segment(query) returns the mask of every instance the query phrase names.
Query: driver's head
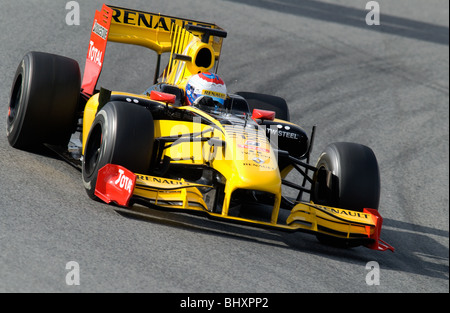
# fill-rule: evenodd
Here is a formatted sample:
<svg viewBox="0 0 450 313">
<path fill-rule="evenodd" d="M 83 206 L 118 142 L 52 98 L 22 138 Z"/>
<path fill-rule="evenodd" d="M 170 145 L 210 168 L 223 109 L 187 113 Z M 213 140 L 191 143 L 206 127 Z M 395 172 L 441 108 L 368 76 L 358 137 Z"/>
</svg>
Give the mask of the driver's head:
<svg viewBox="0 0 450 313">
<path fill-rule="evenodd" d="M 186 85 L 186 104 L 193 105 L 196 100 L 201 96 L 210 98 L 223 106 L 227 93 L 226 86 L 222 79 L 216 74 L 208 73 L 202 73 L 196 74 L 190 77 Z"/>
</svg>

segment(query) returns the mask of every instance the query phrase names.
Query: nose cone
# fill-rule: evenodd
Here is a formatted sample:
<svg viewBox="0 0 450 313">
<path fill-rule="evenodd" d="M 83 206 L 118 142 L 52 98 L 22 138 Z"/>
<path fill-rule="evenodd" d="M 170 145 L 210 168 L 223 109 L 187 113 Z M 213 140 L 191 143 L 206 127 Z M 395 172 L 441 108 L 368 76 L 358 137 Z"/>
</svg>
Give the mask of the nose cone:
<svg viewBox="0 0 450 313">
<path fill-rule="evenodd" d="M 272 193 L 277 193 L 281 187 L 281 178 L 276 160 L 272 152 L 263 156 L 259 155 L 247 160 L 234 160 L 233 164 L 234 168 L 233 174 L 230 178 L 230 182 L 237 188 L 256 190 L 264 191 Z"/>
<path fill-rule="evenodd" d="M 225 127 L 227 131 L 227 149 L 225 157 L 230 167 L 228 179 L 228 183 L 232 184 L 232 189 L 247 189 L 264 191 L 272 193 L 278 193 L 281 187 L 281 178 L 274 152 L 268 140 L 264 131 L 256 128 L 243 129 L 235 126 L 233 127 Z"/>
</svg>

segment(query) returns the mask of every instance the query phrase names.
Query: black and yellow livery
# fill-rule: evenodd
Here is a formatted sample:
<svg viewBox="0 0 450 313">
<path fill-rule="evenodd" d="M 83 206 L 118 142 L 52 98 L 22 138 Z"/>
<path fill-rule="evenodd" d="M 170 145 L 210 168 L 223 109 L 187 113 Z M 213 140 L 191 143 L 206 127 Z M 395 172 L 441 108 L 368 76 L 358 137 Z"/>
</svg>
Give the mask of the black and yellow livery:
<svg viewBox="0 0 450 313">
<path fill-rule="evenodd" d="M 155 208 L 203 214 L 211 218 L 280 230 L 309 232 L 317 235 L 320 240 L 332 244 L 351 246 L 363 245 L 376 250 L 394 250 L 380 239 L 382 219 L 378 212 L 380 185 L 378 164 L 371 148 L 355 143 L 333 143 L 326 148 L 315 165 L 309 164 L 314 132 L 309 135 L 299 126 L 291 122 L 286 102 L 280 97 L 249 92 L 238 92 L 226 95 L 224 108 L 217 110 L 204 105 L 185 106 L 185 88 L 188 78 L 200 72 L 217 72 L 223 40 L 227 35 L 226 31 L 214 24 L 105 5 L 95 15 L 83 79 L 77 63 L 65 57 L 35 52 L 27 54 L 19 66 L 14 80 L 8 114 L 7 135 L 12 147 L 30 150 L 41 144 L 49 146 L 81 170 L 85 189 L 90 197 L 130 207 L 137 203 Z M 109 41 L 140 45 L 157 53 L 154 85 L 141 94 L 112 91 L 96 87 Z M 299 183 L 285 179 L 293 169 L 304 177 Z M 285 187 L 298 190 L 297 198 L 289 198 L 282 193 Z M 170 54 L 168 64 L 160 70 L 161 56 L 165 53 Z"/>
</svg>

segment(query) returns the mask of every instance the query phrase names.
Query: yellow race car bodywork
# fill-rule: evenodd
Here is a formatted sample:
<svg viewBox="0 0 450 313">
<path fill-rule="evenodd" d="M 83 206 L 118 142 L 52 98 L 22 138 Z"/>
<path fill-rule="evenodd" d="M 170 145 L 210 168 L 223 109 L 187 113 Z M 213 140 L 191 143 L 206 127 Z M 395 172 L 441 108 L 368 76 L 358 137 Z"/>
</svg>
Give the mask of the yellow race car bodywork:
<svg viewBox="0 0 450 313">
<path fill-rule="evenodd" d="M 342 239 L 360 241 L 373 249 L 384 250 L 393 248 L 379 240 L 382 218 L 375 210 L 354 211 L 343 208 L 336 208 L 303 201 L 294 201 L 286 219 L 280 216 L 283 180 L 292 167 L 285 167 L 281 172 L 278 163 L 278 152 L 269 141 L 265 131 L 247 113 L 238 117 L 228 112 L 222 112 L 221 118 L 193 106 L 176 106 L 172 100 L 162 100 L 152 93 L 138 94 L 119 92 L 109 92 L 107 99 L 124 99 L 131 103 L 149 103 L 182 116 L 191 116 L 193 120 L 173 119 L 166 117 L 154 119 L 154 139 L 160 143 L 156 163 L 160 164 L 165 160 L 170 160 L 170 166 L 196 169 L 200 168 L 212 175 L 220 188 L 199 182 L 191 182 L 180 177 L 176 179 L 145 173 L 133 173 L 122 167 L 109 164 L 100 172 L 97 180 L 96 195 L 105 201 L 127 206 L 136 203 L 143 203 L 152 207 L 201 213 L 213 218 L 288 231 L 304 231 Z M 167 66 L 159 77 L 159 83 L 171 85 L 183 90 L 189 77 L 196 73 L 216 70 L 221 51 L 222 41 L 226 34 L 218 25 L 104 5 L 101 12 L 106 20 L 100 21 L 101 14 L 95 19 L 92 36 L 92 47 L 98 46 L 99 34 L 103 36 L 104 43 L 111 41 L 144 46 L 155 51 L 159 56 L 163 53 L 170 53 L 170 58 Z M 82 153 L 84 154 L 92 124 L 103 105 L 102 92 L 94 91 L 105 52 L 103 48 L 98 59 L 88 54 L 96 69 L 92 71 L 86 69 L 82 87 L 86 98 L 86 104 L 83 115 L 82 136 Z M 269 218 L 254 219 L 234 213 L 233 206 L 242 199 L 234 196 L 240 193 L 244 195 L 257 194 L 268 200 L 262 206 L 271 209 Z M 230 123 L 223 123 L 222 118 Z"/>
</svg>

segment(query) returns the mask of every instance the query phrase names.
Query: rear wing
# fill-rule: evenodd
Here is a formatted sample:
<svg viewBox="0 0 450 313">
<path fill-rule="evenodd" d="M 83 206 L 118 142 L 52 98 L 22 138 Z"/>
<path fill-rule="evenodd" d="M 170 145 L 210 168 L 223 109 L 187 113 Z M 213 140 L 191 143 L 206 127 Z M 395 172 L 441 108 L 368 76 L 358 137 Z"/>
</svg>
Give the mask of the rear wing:
<svg viewBox="0 0 450 313">
<path fill-rule="evenodd" d="M 143 46 L 155 51 L 158 55 L 154 83 L 156 83 L 159 76 L 161 54 L 168 52 L 174 52 L 173 45 L 177 41 L 174 34 L 176 28 L 178 34 L 181 29 L 190 29 L 189 32 L 203 43 L 211 47 L 213 54 L 213 61 L 218 61 L 220 56 L 223 38 L 226 37 L 226 32 L 221 28 L 214 24 L 164 15 L 123 8 L 104 4 L 100 11 L 96 11 L 93 24 L 82 84 L 82 92 L 89 95 L 93 94 L 103 66 L 103 60 L 105 56 L 106 46 L 108 41 Z M 195 58 L 190 60 L 185 61 L 195 63 Z"/>
</svg>

